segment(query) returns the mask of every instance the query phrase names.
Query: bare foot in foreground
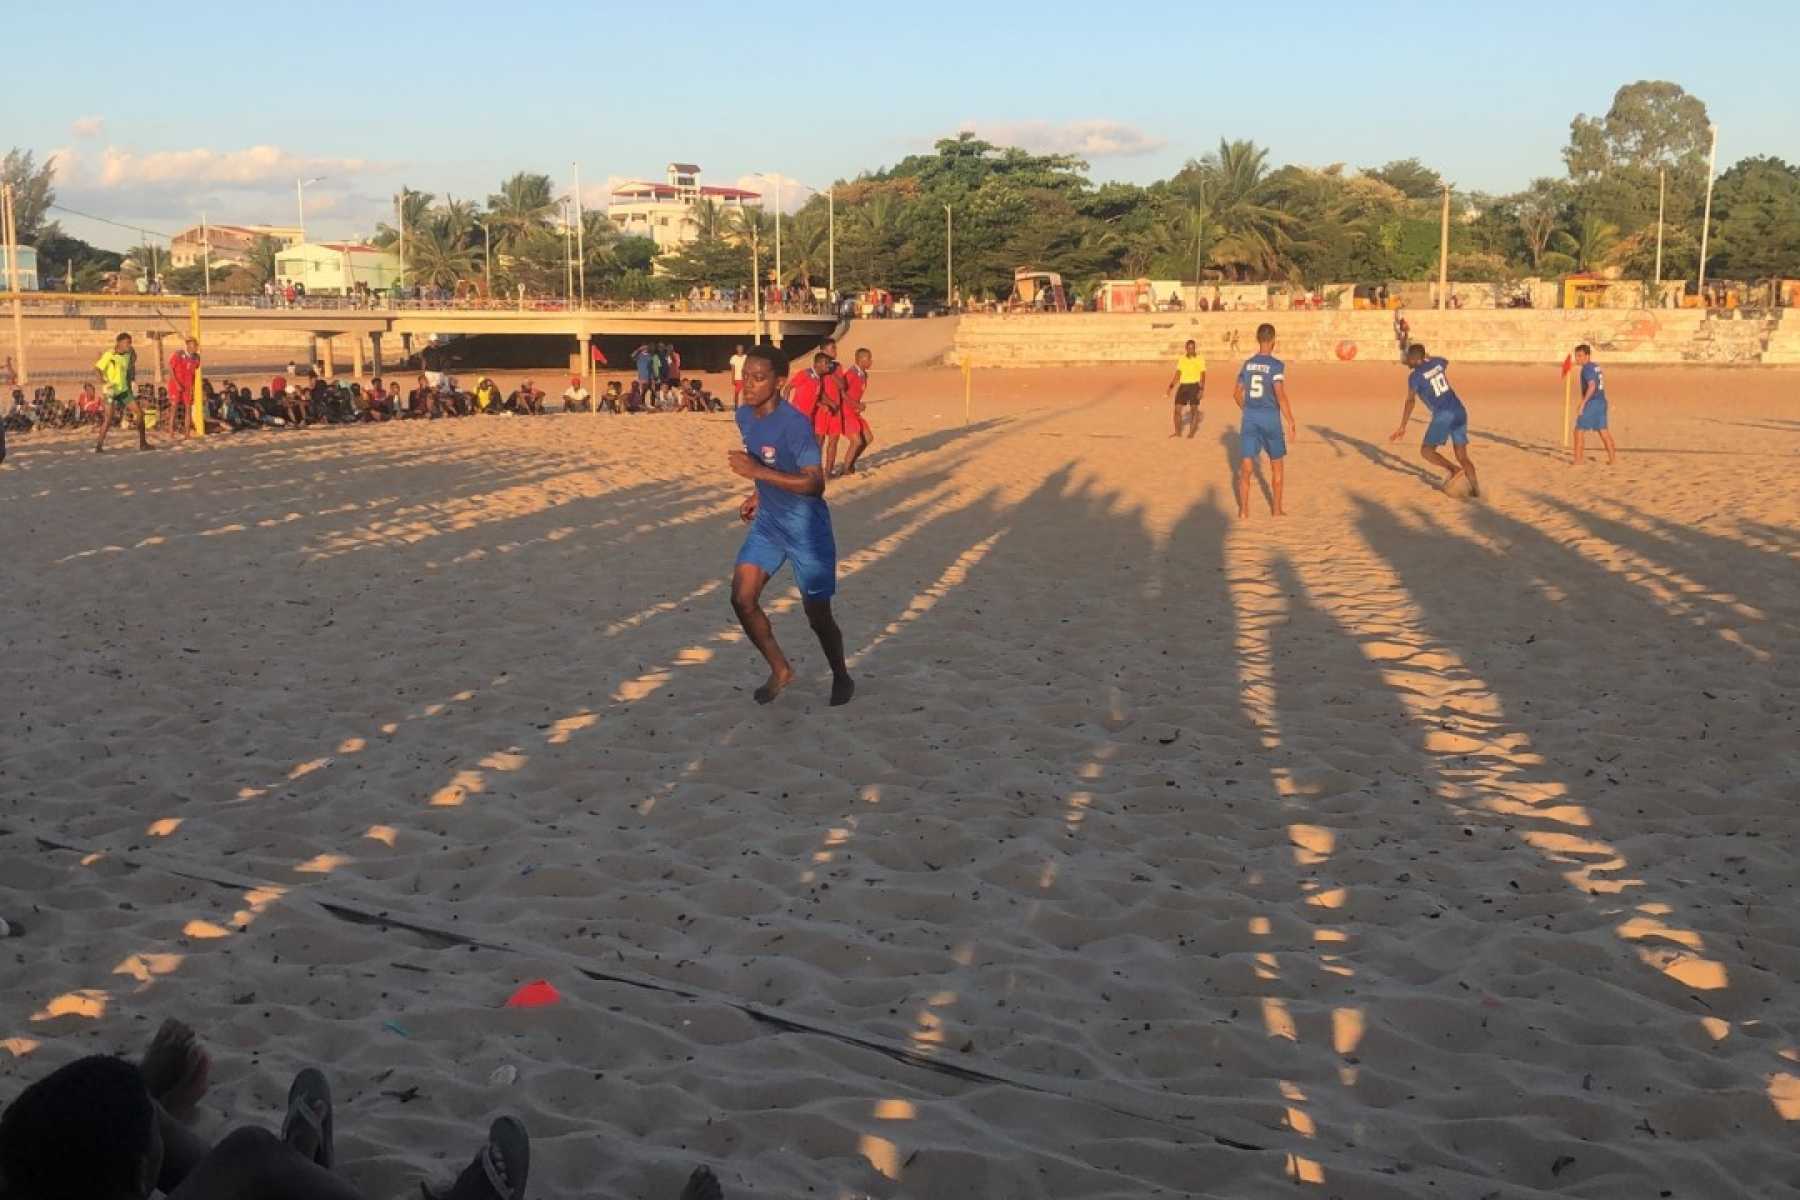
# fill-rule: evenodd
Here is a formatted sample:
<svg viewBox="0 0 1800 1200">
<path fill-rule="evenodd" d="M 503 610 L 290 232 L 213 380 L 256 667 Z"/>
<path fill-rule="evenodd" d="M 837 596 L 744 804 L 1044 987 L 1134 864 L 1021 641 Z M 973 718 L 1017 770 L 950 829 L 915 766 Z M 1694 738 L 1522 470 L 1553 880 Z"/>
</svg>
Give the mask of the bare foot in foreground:
<svg viewBox="0 0 1800 1200">
<path fill-rule="evenodd" d="M 794 681 L 794 673 L 791 668 L 783 672 L 772 672 L 768 680 L 754 692 L 754 698 L 758 704 L 767 704 L 771 702 Z"/>
<path fill-rule="evenodd" d="M 198 1104 L 207 1091 L 210 1071 L 210 1057 L 191 1028 L 179 1020 L 168 1019 L 159 1027 L 139 1066 L 152 1096 L 170 1115 L 183 1122 L 191 1120 Z"/>
</svg>

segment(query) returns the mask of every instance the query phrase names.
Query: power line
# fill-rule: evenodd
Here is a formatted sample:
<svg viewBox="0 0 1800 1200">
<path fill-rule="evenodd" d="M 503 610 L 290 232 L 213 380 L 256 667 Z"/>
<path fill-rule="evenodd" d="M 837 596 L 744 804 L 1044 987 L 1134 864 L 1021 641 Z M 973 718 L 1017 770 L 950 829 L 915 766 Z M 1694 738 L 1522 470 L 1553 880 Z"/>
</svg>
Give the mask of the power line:
<svg viewBox="0 0 1800 1200">
<path fill-rule="evenodd" d="M 164 239 L 172 243 L 174 237 L 163 232 L 117 221 L 72 209 L 56 203 L 50 203 L 45 207 L 59 212 L 123 229 Z"/>
</svg>

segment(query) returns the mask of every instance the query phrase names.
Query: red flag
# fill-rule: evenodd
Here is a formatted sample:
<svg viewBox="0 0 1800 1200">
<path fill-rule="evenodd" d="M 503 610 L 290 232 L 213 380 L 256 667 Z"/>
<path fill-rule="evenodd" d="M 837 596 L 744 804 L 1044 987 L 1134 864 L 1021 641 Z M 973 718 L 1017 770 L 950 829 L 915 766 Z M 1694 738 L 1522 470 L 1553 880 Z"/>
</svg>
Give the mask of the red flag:
<svg viewBox="0 0 1800 1200">
<path fill-rule="evenodd" d="M 1572 368 L 1572 355 L 1566 355 L 1561 366 L 1561 376 L 1566 377 Z"/>
<path fill-rule="evenodd" d="M 594 363 L 602 366 L 607 365 L 608 360 L 597 343 L 591 345 L 591 355 Z"/>
</svg>

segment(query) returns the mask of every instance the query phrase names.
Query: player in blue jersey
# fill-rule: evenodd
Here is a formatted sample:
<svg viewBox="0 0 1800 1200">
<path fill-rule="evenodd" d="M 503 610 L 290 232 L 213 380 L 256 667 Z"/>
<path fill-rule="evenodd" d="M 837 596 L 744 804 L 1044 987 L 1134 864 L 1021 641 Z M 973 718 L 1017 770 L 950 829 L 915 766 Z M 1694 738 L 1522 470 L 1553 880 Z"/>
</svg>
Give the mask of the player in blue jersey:
<svg viewBox="0 0 1800 1200">
<path fill-rule="evenodd" d="M 1236 488 L 1240 519 L 1249 517 L 1249 498 L 1254 461 L 1261 452 L 1269 457 L 1273 516 L 1285 516 L 1283 505 L 1286 444 L 1283 425 L 1289 435 L 1295 433 L 1295 422 L 1285 389 L 1285 370 L 1283 362 L 1273 356 L 1276 333 L 1274 326 L 1265 322 L 1257 329 L 1258 353 L 1245 361 L 1237 377 L 1233 396 L 1241 411 L 1240 424 L 1241 450 Z"/>
<path fill-rule="evenodd" d="M 777 642 L 759 599 L 771 576 L 791 561 L 807 616 L 833 671 L 830 705 L 848 704 L 855 690 L 845 662 L 842 635 L 833 615 L 831 599 L 835 592 L 836 552 L 830 513 L 824 499 L 825 474 L 812 422 L 780 397 L 787 364 L 777 352 L 758 345 L 747 352 L 743 368 L 742 403 L 735 414 L 745 448 L 728 452 L 730 469 L 756 486 L 740 507 L 740 517 L 751 526 L 734 566 L 731 603 L 748 637 L 769 664 L 770 679 L 754 692 L 757 703 L 769 703 L 794 680 L 794 671 Z"/>
<path fill-rule="evenodd" d="M 1616 447 L 1608 427 L 1608 404 L 1603 371 L 1592 359 L 1590 345 L 1582 344 L 1574 348 L 1574 360 L 1580 369 L 1579 379 L 1582 391 L 1582 403 L 1573 429 L 1572 465 L 1584 465 L 1584 432 L 1593 431 L 1598 433 L 1607 454 L 1607 465 L 1616 464 Z"/>
<path fill-rule="evenodd" d="M 1422 401 L 1431 415 L 1421 446 L 1421 455 L 1428 462 L 1446 472 L 1445 486 L 1459 474 L 1467 473 L 1473 495 L 1479 495 L 1477 473 L 1467 450 L 1468 424 L 1466 409 L 1447 378 L 1447 359 L 1428 356 L 1423 344 L 1415 343 L 1408 347 L 1406 362 L 1411 367 L 1401 424 L 1389 439 L 1395 443 L 1405 437 L 1415 401 Z M 1458 462 L 1452 463 L 1438 450 L 1447 440 L 1450 444 Z"/>
</svg>

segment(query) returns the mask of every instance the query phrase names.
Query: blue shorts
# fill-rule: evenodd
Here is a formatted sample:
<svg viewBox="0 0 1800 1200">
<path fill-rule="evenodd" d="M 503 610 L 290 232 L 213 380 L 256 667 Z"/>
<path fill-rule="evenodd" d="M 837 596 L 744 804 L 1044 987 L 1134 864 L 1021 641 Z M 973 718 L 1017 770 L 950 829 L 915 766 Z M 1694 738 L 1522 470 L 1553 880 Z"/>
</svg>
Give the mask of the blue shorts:
<svg viewBox="0 0 1800 1200">
<path fill-rule="evenodd" d="M 837 560 L 834 537 L 828 525 L 808 539 L 792 539 L 772 523 L 755 520 L 736 558 L 736 564 L 750 563 L 773 577 L 785 563 L 792 563 L 795 578 L 804 600 L 830 599 L 834 594 Z"/>
<path fill-rule="evenodd" d="M 1241 414 L 1240 429 L 1242 458 L 1252 459 L 1265 452 L 1272 461 L 1284 458 L 1286 451 L 1285 438 L 1279 411 L 1246 408 Z"/>
<path fill-rule="evenodd" d="M 1456 446 L 1465 446 L 1468 441 L 1468 426 L 1466 409 L 1459 406 L 1453 409 L 1444 409 L 1433 412 L 1422 443 L 1426 447 L 1440 446 L 1447 441 Z"/>
<path fill-rule="evenodd" d="M 1596 395 L 1586 401 L 1577 417 L 1575 429 L 1585 431 L 1600 431 L 1608 428 L 1608 405 L 1605 396 Z"/>
</svg>

